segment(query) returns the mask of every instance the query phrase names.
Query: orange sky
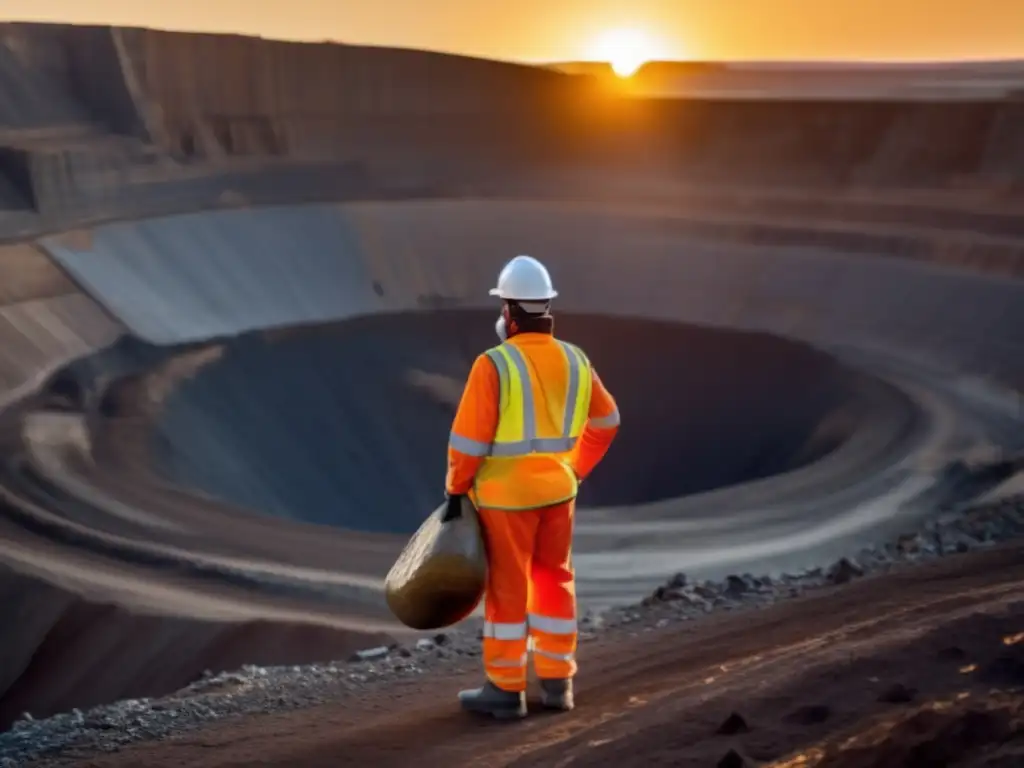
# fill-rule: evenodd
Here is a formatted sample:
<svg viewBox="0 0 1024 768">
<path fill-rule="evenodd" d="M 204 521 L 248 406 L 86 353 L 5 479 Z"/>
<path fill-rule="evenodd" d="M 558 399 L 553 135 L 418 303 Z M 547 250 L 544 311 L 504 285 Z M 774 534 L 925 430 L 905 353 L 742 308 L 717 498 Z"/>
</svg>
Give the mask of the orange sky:
<svg viewBox="0 0 1024 768">
<path fill-rule="evenodd" d="M 9 20 L 34 20 L 155 26 L 163 28 L 237 32 L 292 39 L 323 39 L 446 50 L 490 57 L 534 61 L 592 58 L 592 40 L 605 29 L 626 26 L 646 31 L 659 42 L 651 57 L 722 59 L 858 59 L 889 60 L 1024 57 L 1024 0 L 510 0 L 205 0 L 0 0 L 0 17 Z"/>
</svg>

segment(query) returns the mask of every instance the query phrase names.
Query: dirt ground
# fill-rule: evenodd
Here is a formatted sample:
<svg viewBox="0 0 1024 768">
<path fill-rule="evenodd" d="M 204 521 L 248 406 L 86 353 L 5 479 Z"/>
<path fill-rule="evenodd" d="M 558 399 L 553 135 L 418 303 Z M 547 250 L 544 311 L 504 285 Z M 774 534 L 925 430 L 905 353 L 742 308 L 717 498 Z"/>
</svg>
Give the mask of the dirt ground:
<svg viewBox="0 0 1024 768">
<path fill-rule="evenodd" d="M 476 683 L 481 672 L 468 664 L 463 672 L 402 682 L 369 697 L 296 712 L 225 722 L 163 742 L 137 745 L 114 755 L 61 762 L 86 768 L 277 766 L 295 768 L 355 766 L 574 766 L 828 766 L 832 768 L 978 766 L 1006 768 L 1024 765 L 1024 543 L 979 554 L 954 557 L 760 610 L 621 636 L 610 636 L 584 647 L 575 712 L 557 715 L 533 714 L 524 721 L 507 725 L 460 713 L 453 697 L 459 688 Z"/>
</svg>

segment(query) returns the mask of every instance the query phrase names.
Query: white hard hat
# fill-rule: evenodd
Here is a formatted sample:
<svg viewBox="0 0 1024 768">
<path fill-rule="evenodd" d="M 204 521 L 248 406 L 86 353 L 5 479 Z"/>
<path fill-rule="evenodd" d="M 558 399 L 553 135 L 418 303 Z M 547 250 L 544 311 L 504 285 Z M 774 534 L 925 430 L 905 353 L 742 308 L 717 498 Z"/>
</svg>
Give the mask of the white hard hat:
<svg viewBox="0 0 1024 768">
<path fill-rule="evenodd" d="M 547 301 L 559 295 L 554 289 L 550 275 L 542 263 L 530 256 L 520 255 L 508 262 L 499 275 L 496 287 L 490 290 L 489 294 L 503 299 L 517 301 Z"/>
</svg>

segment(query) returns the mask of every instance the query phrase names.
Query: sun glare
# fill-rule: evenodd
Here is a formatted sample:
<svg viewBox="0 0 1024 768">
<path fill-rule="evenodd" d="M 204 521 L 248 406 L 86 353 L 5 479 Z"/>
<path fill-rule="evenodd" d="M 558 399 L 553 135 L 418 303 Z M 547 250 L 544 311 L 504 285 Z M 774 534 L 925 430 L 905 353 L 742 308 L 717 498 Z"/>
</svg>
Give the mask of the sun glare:
<svg viewBox="0 0 1024 768">
<path fill-rule="evenodd" d="M 615 29 L 607 31 L 594 40 L 591 55 L 595 60 L 607 61 L 618 76 L 624 78 L 630 77 L 654 55 L 652 39 L 642 31 L 633 29 Z"/>
</svg>

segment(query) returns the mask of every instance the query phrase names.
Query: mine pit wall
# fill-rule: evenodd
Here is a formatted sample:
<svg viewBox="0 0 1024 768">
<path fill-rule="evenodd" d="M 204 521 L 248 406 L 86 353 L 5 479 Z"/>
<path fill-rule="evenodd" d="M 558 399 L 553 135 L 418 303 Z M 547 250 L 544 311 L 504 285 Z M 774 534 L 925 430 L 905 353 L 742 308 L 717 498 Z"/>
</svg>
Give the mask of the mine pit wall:
<svg viewBox="0 0 1024 768">
<path fill-rule="evenodd" d="M 690 215 L 685 223 L 666 217 L 654 224 L 603 210 L 559 213 L 488 203 L 375 206 L 237 212 L 220 221 L 209 214 L 102 228 L 89 281 L 128 279 L 141 263 L 217 252 L 225 270 L 243 269 L 247 281 L 207 288 L 186 285 L 197 265 L 182 267 L 179 295 L 155 297 L 164 314 L 139 317 L 108 289 L 100 298 L 146 338 L 178 343 L 299 322 L 326 322 L 360 313 L 440 306 L 471 306 L 496 264 L 513 252 L 532 249 L 581 286 L 566 308 L 588 311 L 627 254 L 643 263 L 609 311 L 627 313 L 641 305 L 649 315 L 777 331 L 813 341 L 878 342 L 964 369 L 977 369 L 1019 387 L 1019 288 L 980 278 L 928 266 L 937 263 L 1014 276 L 1023 272 L 1020 188 L 1024 173 L 1024 102 L 1010 98 L 952 102 L 616 99 L 585 80 L 522 66 L 420 52 L 110 28 L 18 24 L 0 26 L 0 81 L 10 84 L 0 108 L 0 237 L 10 240 L 110 219 L 135 219 L 181 211 L 283 203 L 419 197 L 602 197 L 613 200 L 660 199 Z M 7 389 L 39 378 L 51 365 L 110 342 L 122 328 L 67 284 L 5 301 L 0 330 L 12 339 L 0 373 Z M 47 239 L 47 249 L 75 273 L 83 249 L 76 236 Z M 667 284 L 648 275 L 664 269 L 685 282 L 679 292 L 647 298 Z M 258 281 L 291 286 L 285 306 L 275 306 Z M 31 273 L 13 249 L 0 275 Z M 805 226 L 817 217 L 847 221 L 841 232 Z M 880 221 L 935 230 L 870 233 Z M 870 261 L 868 254 L 914 259 L 923 265 Z M 572 241 L 572 227 L 585 227 L 595 247 Z M 301 243 L 288 235 L 307 225 L 313 228 Z M 847 253 L 825 266 L 822 254 Z M 282 267 L 284 253 L 299 272 Z M 158 275 L 179 267 L 157 264 Z"/>
<path fill-rule="evenodd" d="M 423 52 L 353 46 L 296 44 L 233 36 L 186 34 L 133 29 L 12 24 L 0 30 L 0 160 L 0 236 L 12 238 L 63 230 L 79 224 L 225 206 L 388 197 L 535 194 L 560 182 L 562 196 L 595 187 L 573 175 L 586 170 L 614 188 L 630 175 L 667 184 L 740 184 L 774 191 L 780 186 L 920 190 L 954 196 L 969 190 L 990 199 L 1019 195 L 1024 174 L 1024 99 L 991 97 L 955 102 L 834 100 L 622 99 L 600 89 L 594 81 L 530 67 Z"/>
<path fill-rule="evenodd" d="M 1013 184 L 1024 178 L 1024 135 L 1012 129 L 1024 122 L 1024 101 L 998 100 L 956 103 L 833 101 L 615 99 L 586 80 L 528 67 L 420 52 L 349 46 L 303 45 L 246 38 L 119 29 L 117 33 L 126 79 L 134 84 L 137 105 L 159 119 L 150 130 L 170 153 L 213 160 L 250 157 L 329 157 L 366 163 L 371 171 L 414 172 L 432 162 L 433 177 L 468 178 L 496 170 L 508 173 L 523 163 L 622 163 L 700 175 L 772 181 L 923 186 Z M 310 73 L 331 73 L 331 77 L 311 77 Z"/>
<path fill-rule="evenodd" d="M 356 205 L 337 214 L 252 210 L 218 221 L 205 214 L 185 220 L 194 232 L 176 231 L 172 220 L 100 228 L 101 250 L 118 254 L 97 259 L 127 276 L 147 259 L 188 259 L 193 252 L 222 251 L 225 270 L 262 259 L 254 274 L 292 286 L 287 306 L 274 308 L 264 290 L 247 282 L 220 287 L 237 319 L 214 309 L 212 289 L 183 286 L 162 317 L 131 318 L 144 335 L 174 343 L 296 322 L 325 322 L 359 313 L 468 304 L 503 257 L 531 249 L 567 270 L 595 258 L 597 266 L 571 278 L 599 292 L 626 254 L 688 281 L 679 294 L 654 300 L 651 315 L 782 331 L 816 341 L 887 339 L 888 344 L 1019 383 L 1012 287 L 954 287 L 955 276 L 922 264 L 909 302 L 894 286 L 876 295 L 876 286 L 912 267 L 842 258 L 831 268 L 819 263 L 823 253 L 894 256 L 1019 277 L 1024 271 L 1021 181 L 1024 177 L 1024 101 L 1010 97 L 958 102 L 763 99 L 617 99 L 589 81 L 529 67 L 421 52 L 334 45 L 303 45 L 232 36 L 182 34 L 136 29 L 15 24 L 0 26 L 0 237 L 12 241 L 101 221 L 137 219 L 184 211 L 263 205 L 428 197 L 603 198 L 614 201 L 659 200 L 688 214 L 689 221 L 638 222 L 613 212 L 523 213 L 496 204 L 466 203 L 463 208 Z M 6 390 L 37 380 L 49 367 L 116 339 L 122 328 L 66 284 L 2 301 L 0 332 L 11 339 L 0 371 Z M 733 253 L 718 265 L 680 254 L 680 241 L 716 241 Z M 614 304 L 624 314 L 664 284 L 645 283 L 638 269 L 629 299 Z M 27 270 L 17 249 L 4 253 L 0 283 L 10 285 Z M 83 248 L 62 236 L 46 245 L 68 265 Z M 863 298 L 906 324 L 893 335 L 890 322 L 857 305 Z M 587 226 L 599 255 L 570 238 L 572 226 Z M 348 287 L 313 294 L 307 276 Z M 832 274 L 853 275 L 851 287 L 833 296 Z M 282 254 L 296 252 L 300 274 L 283 274 Z M 841 232 L 806 225 L 819 218 L 846 221 Z M 879 222 L 934 231 L 874 232 Z M 313 227 L 307 241 L 288 240 L 293 225 Z M 747 248 L 788 252 L 760 260 Z M 582 312 L 590 307 L 580 296 L 566 305 Z M 233 239 L 261 240 L 242 252 Z M 446 261 L 426 270 L 423 254 Z M 118 310 L 126 298 L 101 298 Z M 411 257 L 413 277 L 400 277 Z"/>
<path fill-rule="evenodd" d="M 684 236 L 671 222 L 582 206 L 477 201 L 303 206 L 187 215 L 97 228 L 87 248 L 57 237 L 43 241 L 46 249 L 91 295 L 137 336 L 156 344 L 182 344 L 235 335 L 256 329 L 329 322 L 366 314 L 431 308 L 492 307 L 487 294 L 497 268 L 508 256 L 525 251 L 545 260 L 564 289 L 558 303 L 564 311 L 605 313 L 772 332 L 824 346 L 837 344 L 886 349 L 894 354 L 922 359 L 948 370 L 977 371 L 1017 389 L 1024 389 L 1024 282 L 881 255 L 851 255 L 836 248 L 727 244 Z"/>
<path fill-rule="evenodd" d="M 206 616 L 163 615 L 105 601 L 29 573 L 12 570 L 0 562 L 0 603 L 18 619 L 16 630 L 9 622 L 0 623 L 5 663 L 0 669 L 0 733 L 26 710 L 41 718 L 77 707 L 84 709 L 128 698 L 171 694 L 185 684 L 201 679 L 206 669 L 234 670 L 246 664 L 267 665 L 307 664 L 321 659 L 344 658 L 358 650 L 395 642 L 382 633 L 345 631 L 329 626 L 316 626 L 303 621 L 247 619 L 221 622 Z"/>
<path fill-rule="evenodd" d="M 296 44 L 234 36 L 173 34 L 144 30 L 119 31 L 122 50 L 139 98 L 159 107 L 160 121 L 151 127 L 169 151 L 185 156 L 212 159 L 283 156 L 351 159 L 352 148 L 394 145 L 416 136 L 416 153 L 450 152 L 458 142 L 475 135 L 476 140 L 462 150 L 515 149 L 520 120 L 539 121 L 545 133 L 556 132 L 561 126 L 544 120 L 565 115 L 577 104 L 581 91 L 571 79 L 550 71 L 476 59 L 417 51 L 356 46 Z M 408 123 L 409 116 L 417 116 L 415 126 Z M 462 128 L 456 137 L 449 131 Z"/>
<path fill-rule="evenodd" d="M 121 333 L 121 325 L 78 289 L 51 259 L 33 244 L 0 247 L 0 409 L 34 392 L 47 378 L 70 361 L 90 354 L 114 342 Z"/>
</svg>

